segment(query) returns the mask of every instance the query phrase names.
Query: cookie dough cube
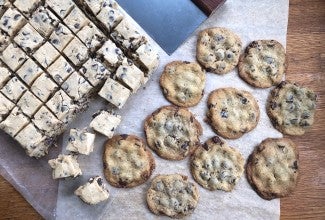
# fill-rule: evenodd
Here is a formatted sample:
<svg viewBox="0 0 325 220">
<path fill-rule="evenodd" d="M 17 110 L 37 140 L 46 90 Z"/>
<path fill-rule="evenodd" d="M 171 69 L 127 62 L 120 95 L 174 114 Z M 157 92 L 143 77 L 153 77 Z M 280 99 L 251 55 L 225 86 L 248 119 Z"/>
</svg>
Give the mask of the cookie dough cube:
<svg viewBox="0 0 325 220">
<path fill-rule="evenodd" d="M 93 52 L 97 50 L 103 43 L 106 39 L 105 35 L 92 23 L 89 23 L 89 24 L 83 27 L 77 34 L 81 41 L 85 44 L 88 49 Z"/>
<path fill-rule="evenodd" d="M 73 101 L 63 90 L 58 90 L 54 95 L 46 104 L 49 109 L 54 113 L 59 120 L 67 124 L 73 121 L 73 120 L 76 116 L 78 108 L 78 107 Z"/>
<path fill-rule="evenodd" d="M 64 54 L 68 57 L 71 62 L 77 66 L 79 66 L 83 64 L 88 58 L 88 50 L 86 46 L 77 38 L 74 38 L 66 47 L 63 51 Z"/>
<path fill-rule="evenodd" d="M 127 50 L 132 50 L 134 51 L 138 48 L 143 44 L 147 42 L 147 40 L 144 36 L 140 34 L 133 24 L 130 23 L 130 20 L 126 19 L 125 19 L 119 23 L 111 34 L 111 37 L 120 45 Z"/>
<path fill-rule="evenodd" d="M 88 132 L 87 129 L 81 129 L 83 130 L 77 129 L 71 129 L 67 147 L 66 149 L 72 152 L 78 153 L 81 154 L 88 155 L 92 152 L 93 152 L 95 138 L 95 134 Z"/>
<path fill-rule="evenodd" d="M 1 90 L 2 93 L 10 100 L 15 103 L 17 103 L 17 102 L 27 89 L 25 85 L 16 77 L 12 77 Z"/>
<path fill-rule="evenodd" d="M 12 8 L 8 8 L 1 18 L 0 21 L 0 29 L 1 29 L 6 32 L 9 36 L 14 37 L 15 35 L 27 22 L 23 15 L 16 9 Z"/>
<path fill-rule="evenodd" d="M 0 123 L 0 129 L 1 129 L 6 132 L 6 133 L 12 137 L 13 137 L 23 128 L 30 122 L 28 118 L 24 115 L 18 107 L 15 107 L 10 113 L 5 120 Z"/>
<path fill-rule="evenodd" d="M 46 2 L 51 9 L 62 19 L 64 19 L 71 11 L 75 5 L 72 0 L 47 0 Z"/>
<path fill-rule="evenodd" d="M 63 123 L 56 118 L 51 111 L 49 111 L 47 107 L 43 106 L 37 111 L 37 112 L 32 120 L 36 127 L 41 130 L 44 134 L 51 137 L 60 135 L 62 133 L 63 129 Z"/>
<path fill-rule="evenodd" d="M 9 35 L 7 35 L 4 31 L 0 30 L 0 52 L 3 52 L 11 42 Z"/>
<path fill-rule="evenodd" d="M 83 6 L 86 10 L 90 10 L 94 15 L 97 15 L 100 11 L 102 7 L 102 5 L 106 2 L 108 2 L 112 0 L 106 1 L 108 0 L 103 1 L 99 0 L 79 0 Z"/>
<path fill-rule="evenodd" d="M 131 93 L 131 91 L 116 81 L 110 78 L 108 78 L 105 83 L 103 87 L 101 89 L 98 94 L 112 104 L 118 108 L 122 108 L 125 103 L 129 97 Z"/>
<path fill-rule="evenodd" d="M 134 94 L 144 82 L 144 73 L 137 67 L 134 64 L 131 60 L 125 59 L 122 64 L 122 65 L 118 67 L 115 74 L 116 78 L 130 89 Z"/>
<path fill-rule="evenodd" d="M 29 117 L 32 117 L 37 110 L 42 106 L 42 102 L 34 95 L 29 91 L 26 91 L 22 97 L 20 99 L 17 104 L 17 105 L 22 111 L 25 114 Z"/>
<path fill-rule="evenodd" d="M 96 131 L 108 137 L 109 138 L 113 137 L 115 131 L 118 125 L 120 124 L 121 120 L 121 116 L 114 113 L 112 113 L 105 111 L 99 111 L 101 112 L 97 113 L 93 116 L 95 118 L 91 121 L 90 126 L 90 127 L 94 129 Z"/>
<path fill-rule="evenodd" d="M 60 86 L 74 71 L 74 69 L 63 56 L 60 56 L 54 63 L 47 68 L 47 72 L 51 75 L 55 82 L 59 84 Z"/>
<path fill-rule="evenodd" d="M 44 7 L 40 7 L 33 13 L 32 17 L 29 22 L 43 37 L 47 38 L 52 32 L 55 28 L 59 22 L 59 20 L 48 8 Z"/>
<path fill-rule="evenodd" d="M 74 177 L 74 178 L 80 175 L 82 175 L 82 172 L 77 161 L 76 157 L 75 157 L 71 155 L 65 155 L 61 154 L 57 157 L 59 158 L 53 159 L 48 161 L 49 164 L 53 170 L 52 175 L 53 179 L 56 179 L 70 177 Z"/>
<path fill-rule="evenodd" d="M 34 62 L 30 57 L 18 70 L 16 73 L 26 84 L 30 86 L 43 72 L 43 71 L 39 65 Z"/>
<path fill-rule="evenodd" d="M 1 93 L 0 94 L 0 122 L 2 122 L 9 113 L 15 106 L 15 104 L 8 99 Z"/>
<path fill-rule="evenodd" d="M 74 34 L 64 25 L 61 22 L 54 30 L 50 36 L 49 39 L 51 43 L 54 47 L 61 52 L 62 52 L 69 42 L 74 38 Z"/>
<path fill-rule="evenodd" d="M 90 178 L 88 182 L 84 185 L 79 187 L 74 193 L 76 195 L 83 201 L 88 204 L 93 205 L 97 204 L 100 202 L 107 200 L 109 197 L 109 191 L 104 186 L 102 177 L 98 176 L 97 176 L 93 178 Z"/>
<path fill-rule="evenodd" d="M 120 65 L 125 57 L 121 49 L 116 46 L 111 40 L 107 40 L 101 48 L 100 48 L 97 53 L 104 59 L 105 66 L 106 65 L 111 69 L 113 70 Z"/>
<path fill-rule="evenodd" d="M 13 71 L 15 72 L 25 61 L 27 59 L 27 55 L 25 54 L 23 50 L 22 50 L 15 44 L 11 43 L 2 53 L 2 57 L 0 54 L 0 57 L 5 64 Z"/>
<path fill-rule="evenodd" d="M 0 60 L 0 89 L 2 89 L 5 84 L 9 81 L 11 74 L 11 72 L 5 67 L 4 66 Z"/>
<path fill-rule="evenodd" d="M 79 72 L 93 85 L 91 86 L 97 87 L 98 85 L 102 85 L 110 74 L 110 72 L 99 62 L 95 59 L 90 59 L 80 68 Z"/>
<path fill-rule="evenodd" d="M 73 33 L 77 34 L 82 28 L 90 23 L 90 21 L 86 16 L 78 7 L 74 7 L 67 17 L 64 20 L 64 22 L 69 28 Z"/>
<path fill-rule="evenodd" d="M 84 102 L 84 99 L 87 99 L 89 96 L 93 88 L 86 80 L 86 79 L 76 72 L 73 72 L 68 78 L 62 85 L 61 87 L 74 101 L 79 102 Z"/>
<path fill-rule="evenodd" d="M 7 9 L 11 6 L 11 3 L 7 0 L 0 0 L 0 17 L 4 14 Z"/>
<path fill-rule="evenodd" d="M 47 42 L 42 46 L 35 52 L 33 56 L 38 62 L 40 64 L 45 68 L 46 68 L 52 64 L 60 55 L 58 51 L 48 42 Z"/>
<path fill-rule="evenodd" d="M 38 77 L 32 85 L 31 88 L 31 90 L 41 101 L 46 102 L 51 94 L 53 94 L 58 88 L 57 84 L 53 82 L 49 76 L 45 73 L 44 73 L 39 77 Z"/>
<path fill-rule="evenodd" d="M 136 51 L 134 57 L 141 67 L 146 70 L 145 75 L 146 73 L 146 77 L 149 77 L 157 68 L 159 64 L 159 56 L 156 50 L 148 43 L 141 45 Z"/>
<path fill-rule="evenodd" d="M 31 25 L 27 23 L 17 34 L 14 40 L 24 51 L 28 53 L 32 53 L 43 44 L 44 40 L 44 39 Z"/>
<path fill-rule="evenodd" d="M 29 1 L 23 0 L 15 0 L 13 4 L 14 4 L 14 6 L 24 14 L 27 16 L 31 14 L 40 4 L 41 6 L 42 0 L 27 0 Z"/>
<path fill-rule="evenodd" d="M 110 31 L 122 21 L 124 17 L 122 13 L 119 9 L 119 8 L 118 4 L 114 1 L 113 1 L 110 0 L 104 3 L 103 3 L 99 13 L 97 14 L 96 18 L 106 27 L 108 31 Z"/>
</svg>

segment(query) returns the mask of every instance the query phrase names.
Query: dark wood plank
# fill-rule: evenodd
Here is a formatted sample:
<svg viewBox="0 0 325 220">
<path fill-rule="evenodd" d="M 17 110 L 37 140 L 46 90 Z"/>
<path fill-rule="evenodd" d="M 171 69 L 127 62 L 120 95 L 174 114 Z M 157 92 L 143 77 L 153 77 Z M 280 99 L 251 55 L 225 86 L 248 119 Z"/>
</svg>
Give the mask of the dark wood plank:
<svg viewBox="0 0 325 220">
<path fill-rule="evenodd" d="M 212 12 L 214 10 L 220 7 L 226 0 L 192 0 L 205 14 L 209 16 Z"/>
</svg>

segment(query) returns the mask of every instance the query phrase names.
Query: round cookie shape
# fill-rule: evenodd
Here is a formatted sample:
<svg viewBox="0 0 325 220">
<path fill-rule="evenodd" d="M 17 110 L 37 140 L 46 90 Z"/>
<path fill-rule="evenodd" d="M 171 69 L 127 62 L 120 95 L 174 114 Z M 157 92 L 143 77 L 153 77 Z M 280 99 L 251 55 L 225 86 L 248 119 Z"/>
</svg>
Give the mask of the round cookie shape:
<svg viewBox="0 0 325 220">
<path fill-rule="evenodd" d="M 316 101 L 317 97 L 315 93 L 311 90 L 290 82 L 282 81 L 276 88 L 272 90 L 267 104 L 267 112 L 269 116 L 274 127 L 284 134 L 293 135 L 302 135 L 311 127 L 314 122 L 314 116 L 316 109 Z"/>
<path fill-rule="evenodd" d="M 188 177 L 183 175 L 177 174 L 172 174 L 168 175 L 159 175 L 154 178 L 150 187 L 147 193 L 147 203 L 149 208 L 154 214 L 159 215 L 165 215 L 174 218 L 181 218 L 192 214 L 198 203 L 199 197 L 199 193 L 197 187 L 192 183 L 188 181 Z"/>
<path fill-rule="evenodd" d="M 198 36 L 197 44 L 196 55 L 198 61 L 207 71 L 216 73 L 217 74 L 225 74 L 231 71 L 238 64 L 239 58 L 241 52 L 242 44 L 241 40 L 235 33 L 225 28 L 218 27 L 206 29 L 200 32 Z"/>
<path fill-rule="evenodd" d="M 128 135 L 125 134 L 121 135 L 116 135 L 114 136 L 106 142 L 105 147 L 103 158 L 104 166 L 104 174 L 108 182 L 113 186 L 121 188 L 127 188 L 134 187 L 140 185 L 148 180 L 152 173 L 155 168 L 155 162 L 153 156 L 146 146 L 144 141 L 140 138 L 133 135 Z"/>
<path fill-rule="evenodd" d="M 269 200 L 276 198 L 284 197 L 292 193 L 296 186 L 298 175 L 298 160 L 299 158 L 298 151 L 295 145 L 290 139 L 284 138 L 268 138 L 255 148 L 254 152 L 249 157 L 246 167 L 247 178 L 249 182 L 258 194 L 263 198 Z"/>
<path fill-rule="evenodd" d="M 194 151 L 200 144 L 199 136 L 202 135 L 202 128 L 199 122 L 195 118 L 193 114 L 188 110 L 184 108 L 173 106 L 166 106 L 160 108 L 153 113 L 146 119 L 144 127 L 148 145 L 153 150 L 161 157 L 168 160 L 181 160 Z"/>
<path fill-rule="evenodd" d="M 206 141 L 206 142 L 203 146 L 196 149 L 191 158 L 191 172 L 194 179 L 198 183 L 203 187 L 211 191 L 215 190 L 232 191 L 242 175 L 244 171 L 244 159 L 240 152 L 234 148 L 230 147 L 223 141 L 218 137 L 216 136 Z"/>
<path fill-rule="evenodd" d="M 241 55 L 238 64 L 239 74 L 241 78 L 251 85 L 255 87 L 263 88 L 267 88 L 272 86 L 277 85 L 281 82 L 284 74 L 287 68 L 287 62 L 285 50 L 283 46 L 278 42 L 274 40 L 257 40 L 250 43 L 247 47 L 244 54 Z"/>
<path fill-rule="evenodd" d="M 162 87 L 163 93 L 167 100 L 178 106 L 183 107 L 188 107 L 197 105 L 201 99 L 203 95 L 205 85 L 206 77 L 205 72 L 202 68 L 198 63 L 182 61 L 175 61 L 166 65 L 164 70 L 160 78 L 160 86 Z"/>
<path fill-rule="evenodd" d="M 259 120 L 260 114 L 259 107 L 256 100 L 249 92 L 232 88 L 221 88 L 211 92 L 208 99 L 208 109 L 207 116 L 212 127 L 216 133 L 225 138 L 231 139 L 235 139 L 240 137 L 244 134 L 250 131 L 256 127 Z"/>
</svg>

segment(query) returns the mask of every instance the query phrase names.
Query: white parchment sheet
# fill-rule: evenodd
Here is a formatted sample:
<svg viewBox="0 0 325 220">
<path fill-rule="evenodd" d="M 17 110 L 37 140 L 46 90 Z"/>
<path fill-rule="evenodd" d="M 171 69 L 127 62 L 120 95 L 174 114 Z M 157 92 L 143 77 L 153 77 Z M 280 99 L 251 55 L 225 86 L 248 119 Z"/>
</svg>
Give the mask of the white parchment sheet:
<svg viewBox="0 0 325 220">
<path fill-rule="evenodd" d="M 161 159 L 153 152 L 156 162 L 156 168 L 149 180 L 140 186 L 130 189 L 120 189 L 112 187 L 106 182 L 110 192 L 109 200 L 92 207 L 84 203 L 73 194 L 75 189 L 82 184 L 86 183 L 90 177 L 97 175 L 103 175 L 102 161 L 103 145 L 106 139 L 102 136 L 97 135 L 94 152 L 87 156 L 79 156 L 78 160 L 82 169 L 83 175 L 73 180 L 60 180 L 58 190 L 56 207 L 53 199 L 47 198 L 49 193 L 52 198 L 55 193 L 57 181 L 51 179 L 50 169 L 46 164 L 48 159 L 56 157 L 57 152 L 53 151 L 46 158 L 36 162 L 32 159 L 26 159 L 24 163 L 20 162 L 20 169 L 30 168 L 21 173 L 13 161 L 13 154 L 18 150 L 8 153 L 4 148 L 17 148 L 14 142 L 0 133 L 0 152 L 6 152 L 6 157 L 0 155 L 0 173 L 8 179 L 43 216 L 48 219 L 168 219 L 153 214 L 148 210 L 145 198 L 152 179 L 156 174 L 165 174 L 180 173 L 189 176 L 190 181 L 194 181 L 190 173 L 188 158 L 181 161 L 170 161 Z M 280 41 L 285 47 L 286 39 L 289 1 L 285 0 L 270 1 L 266 0 L 228 0 L 225 4 L 208 18 L 199 28 L 172 56 L 168 56 L 164 51 L 157 46 L 161 60 L 159 68 L 147 84 L 128 100 L 124 108 L 118 112 L 122 117 L 122 121 L 116 133 L 134 134 L 144 138 L 143 124 L 145 118 L 159 107 L 170 104 L 164 97 L 159 86 L 159 78 L 164 66 L 171 61 L 178 60 L 195 61 L 196 43 L 198 31 L 206 28 L 219 26 L 229 28 L 239 35 L 245 48 L 251 40 L 266 39 L 274 39 Z M 238 184 L 232 192 L 215 191 L 211 192 L 198 185 L 200 196 L 199 204 L 192 215 L 186 219 L 280 219 L 280 199 L 267 201 L 260 198 L 247 182 L 244 174 Z M 190 108 L 203 127 L 202 143 L 215 134 L 204 120 L 206 116 L 206 103 L 208 95 L 214 89 L 225 87 L 234 87 L 251 92 L 258 101 L 261 113 L 260 121 L 255 129 L 237 140 L 226 140 L 230 146 L 237 148 L 246 158 L 261 141 L 268 137 L 281 137 L 282 135 L 273 128 L 266 114 L 265 105 L 270 89 L 257 89 L 250 86 L 238 77 L 237 68 L 230 73 L 222 76 L 207 72 L 207 77 L 204 97 L 197 106 Z M 99 98 L 92 102 L 88 111 L 82 114 L 70 127 L 82 128 L 89 126 L 92 114 L 108 105 Z M 65 132 L 59 141 L 64 153 L 69 131 Z M 19 151 L 19 157 L 23 157 L 23 152 Z M 34 176 L 40 176 L 39 179 L 33 180 Z"/>
</svg>

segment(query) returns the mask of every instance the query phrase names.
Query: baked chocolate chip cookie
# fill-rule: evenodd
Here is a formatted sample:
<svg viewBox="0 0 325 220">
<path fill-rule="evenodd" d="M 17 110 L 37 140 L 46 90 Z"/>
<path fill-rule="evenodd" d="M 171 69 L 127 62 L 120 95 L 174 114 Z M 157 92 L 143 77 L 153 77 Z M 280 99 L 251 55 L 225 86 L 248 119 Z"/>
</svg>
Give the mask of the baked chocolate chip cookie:
<svg viewBox="0 0 325 220">
<path fill-rule="evenodd" d="M 251 85 L 255 87 L 263 88 L 267 88 L 280 83 L 287 68 L 287 62 L 285 50 L 283 46 L 278 42 L 274 40 L 257 40 L 250 43 L 247 47 L 244 54 L 241 55 L 238 64 L 239 74 L 241 78 Z"/>
<path fill-rule="evenodd" d="M 105 145 L 105 149 L 103 157 L 104 167 L 104 173 L 107 180 L 110 184 L 116 187 L 123 188 L 127 188 L 134 187 L 140 185 L 148 180 L 152 173 L 155 168 L 155 162 L 153 157 L 150 151 L 146 146 L 142 139 L 133 135 L 128 135 L 124 134 L 122 135 L 116 135 L 109 139 Z"/>
<path fill-rule="evenodd" d="M 256 127 L 259 120 L 260 113 L 258 104 L 254 97 L 250 93 L 246 91 L 240 90 L 233 88 L 222 88 L 213 91 L 209 96 L 208 101 L 208 110 L 207 115 L 210 123 L 215 132 L 225 138 L 234 139 L 241 137 L 244 134 L 250 131 Z"/>
<path fill-rule="evenodd" d="M 271 91 L 271 94 L 268 100 L 267 108 L 267 112 L 272 122 L 276 129 L 285 134 L 292 135 L 302 135 L 311 127 L 314 122 L 314 116 L 316 109 L 316 95 L 311 89 L 305 88 L 293 83 L 282 81 L 276 88 Z"/>
<path fill-rule="evenodd" d="M 160 78 L 160 85 L 167 100 L 178 106 L 184 107 L 188 107 L 197 105 L 202 98 L 205 85 L 206 76 L 204 71 L 199 64 L 193 62 L 179 61 L 175 61 L 166 65 L 164 70 Z"/>
<path fill-rule="evenodd" d="M 297 149 L 294 143 L 290 139 L 284 138 L 275 139 L 269 138 L 260 143 L 248 159 L 246 170 L 248 180 L 252 186 L 261 197 L 265 199 L 270 200 L 275 198 L 284 197 L 292 193 L 296 185 L 298 176 L 298 160 L 299 158 Z"/>
<path fill-rule="evenodd" d="M 161 157 L 165 159 L 172 160 L 181 160 L 183 159 L 197 148 L 200 144 L 199 136 L 203 135 L 202 134 L 202 128 L 199 122 L 195 118 L 191 112 L 185 108 L 178 107 L 172 106 L 166 106 L 160 108 L 153 113 L 146 119 L 144 127 L 148 145 L 152 149 Z"/>
</svg>

